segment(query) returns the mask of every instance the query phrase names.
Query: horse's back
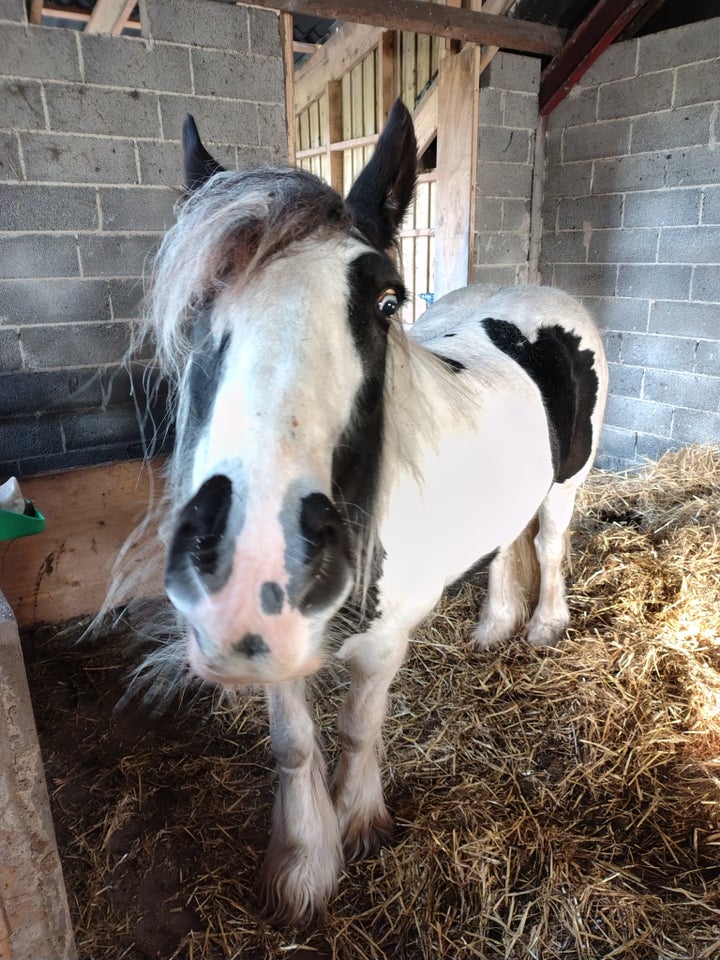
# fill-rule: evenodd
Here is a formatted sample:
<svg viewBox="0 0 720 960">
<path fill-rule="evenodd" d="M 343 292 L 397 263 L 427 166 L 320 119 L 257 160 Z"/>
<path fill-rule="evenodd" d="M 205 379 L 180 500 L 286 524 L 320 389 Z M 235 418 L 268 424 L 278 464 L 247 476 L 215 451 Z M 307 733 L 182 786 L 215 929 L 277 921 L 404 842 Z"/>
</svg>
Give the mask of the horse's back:
<svg viewBox="0 0 720 960">
<path fill-rule="evenodd" d="M 412 338 L 434 353 L 451 361 L 455 369 L 495 390 L 515 391 L 521 381 L 530 380 L 538 390 L 545 409 L 553 444 L 556 478 L 561 482 L 589 468 L 595 452 L 607 394 L 607 366 L 599 330 L 587 311 L 578 300 L 562 291 L 552 288 L 532 285 L 503 288 L 480 285 L 456 290 L 437 301 L 410 330 Z"/>
<path fill-rule="evenodd" d="M 428 346 L 434 341 L 460 336 L 469 344 L 474 341 L 488 339 L 483 334 L 483 320 L 488 319 L 514 324 L 528 340 L 534 340 L 540 328 L 558 326 L 577 333 L 586 348 L 602 350 L 598 329 L 587 311 L 577 299 L 558 289 L 536 285 L 524 285 L 505 288 L 487 284 L 479 284 L 460 288 L 447 294 L 433 304 L 414 325 L 410 332 L 413 339 Z"/>
</svg>

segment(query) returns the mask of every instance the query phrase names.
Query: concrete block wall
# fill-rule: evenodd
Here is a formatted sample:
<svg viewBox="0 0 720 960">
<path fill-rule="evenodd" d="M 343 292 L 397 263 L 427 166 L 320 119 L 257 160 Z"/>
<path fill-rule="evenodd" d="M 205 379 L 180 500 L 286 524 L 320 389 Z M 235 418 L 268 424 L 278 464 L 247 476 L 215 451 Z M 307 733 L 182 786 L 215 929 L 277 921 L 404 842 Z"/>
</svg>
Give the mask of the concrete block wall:
<svg viewBox="0 0 720 960">
<path fill-rule="evenodd" d="M 548 118 L 540 269 L 543 282 L 555 284 L 582 298 L 604 326 L 611 373 L 611 392 L 598 463 L 620 469 L 690 442 L 720 442 L 720 148 L 720 18 L 690 25 L 611 46 Z"/>
<path fill-rule="evenodd" d="M 530 212 L 533 177 L 535 139 L 538 111 L 540 60 L 502 52 L 496 55 L 482 75 L 479 99 L 476 204 L 472 282 L 511 285 L 528 281 L 528 264 L 530 233 Z"/>
<path fill-rule="evenodd" d="M 142 394 L 141 365 L 124 365 L 132 325 L 136 322 L 148 263 L 165 229 L 174 221 L 173 207 L 182 178 L 180 131 L 185 112 L 194 113 L 205 142 L 218 159 L 232 168 L 287 161 L 284 74 L 278 19 L 273 12 L 200 0 L 144 0 L 141 11 L 143 38 L 92 36 L 77 31 L 28 25 L 24 0 L 0 0 L 0 408 L 0 478 L 80 466 L 141 455 L 142 445 L 132 392 Z"/>
</svg>

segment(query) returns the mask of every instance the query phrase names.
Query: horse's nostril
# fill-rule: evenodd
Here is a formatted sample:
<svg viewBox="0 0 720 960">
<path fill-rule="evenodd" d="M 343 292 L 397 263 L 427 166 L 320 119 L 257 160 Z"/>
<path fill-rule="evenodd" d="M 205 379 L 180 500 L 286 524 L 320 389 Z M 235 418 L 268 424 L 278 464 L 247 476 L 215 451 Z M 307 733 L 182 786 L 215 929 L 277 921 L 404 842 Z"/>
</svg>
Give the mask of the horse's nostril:
<svg viewBox="0 0 720 960">
<path fill-rule="evenodd" d="M 221 570 L 223 554 L 221 548 L 226 529 L 232 501 L 232 481 L 226 476 L 219 474 L 206 480 L 181 512 L 168 555 L 167 580 L 169 584 L 186 578 L 190 567 L 205 580 L 224 579 L 230 572 Z M 222 585 L 211 582 L 210 587 Z"/>
<path fill-rule="evenodd" d="M 344 527 L 342 517 L 328 497 L 320 493 L 314 493 L 307 496 L 302 500 L 300 522 L 303 535 L 311 547 L 318 549 L 337 546 L 344 540 Z"/>
<path fill-rule="evenodd" d="M 334 602 L 348 584 L 350 565 L 350 545 L 343 518 L 330 499 L 322 493 L 314 493 L 302 498 L 300 515 L 300 529 L 305 542 L 304 584 L 292 599 L 295 604 L 306 613 L 316 609 L 320 609 Z"/>
</svg>

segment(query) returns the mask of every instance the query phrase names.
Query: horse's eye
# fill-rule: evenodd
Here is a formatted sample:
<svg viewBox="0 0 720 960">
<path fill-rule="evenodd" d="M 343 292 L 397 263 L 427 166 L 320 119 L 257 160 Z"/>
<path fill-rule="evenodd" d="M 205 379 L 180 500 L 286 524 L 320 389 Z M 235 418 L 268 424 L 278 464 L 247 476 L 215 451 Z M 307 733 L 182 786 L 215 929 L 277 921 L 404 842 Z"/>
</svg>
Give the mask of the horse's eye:
<svg viewBox="0 0 720 960">
<path fill-rule="evenodd" d="M 380 312 L 386 317 L 392 317 L 397 311 L 399 307 L 399 299 L 394 289 L 386 289 L 378 300 L 377 306 Z"/>
</svg>

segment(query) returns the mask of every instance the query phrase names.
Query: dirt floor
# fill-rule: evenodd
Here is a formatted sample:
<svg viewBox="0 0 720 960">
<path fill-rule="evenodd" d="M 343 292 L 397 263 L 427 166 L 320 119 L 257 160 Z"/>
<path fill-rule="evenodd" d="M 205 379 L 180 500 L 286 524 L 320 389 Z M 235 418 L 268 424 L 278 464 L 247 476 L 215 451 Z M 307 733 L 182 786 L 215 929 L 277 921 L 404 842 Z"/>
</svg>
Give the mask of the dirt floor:
<svg viewBox="0 0 720 960">
<path fill-rule="evenodd" d="M 84 624 L 37 629 L 22 638 L 80 960 L 222 960 L 246 958 L 417 960 L 436 957 L 535 960 L 718 960 L 720 953 L 720 551 L 715 527 L 720 509 L 720 450 L 703 448 L 666 458 L 642 481 L 599 477 L 586 494 L 577 520 L 569 595 L 574 625 L 557 649 L 534 650 L 520 639 L 482 655 L 470 651 L 466 637 L 482 598 L 482 582 L 461 588 L 421 630 L 393 694 L 387 732 L 387 797 L 397 822 L 396 838 L 374 859 L 347 867 L 327 917 L 305 932 L 272 928 L 259 917 L 254 885 L 269 831 L 274 781 L 262 699 L 250 694 L 235 705 L 218 703 L 211 693 L 190 690 L 159 716 L 139 696 L 122 703 L 129 671 L 143 656 L 143 645 L 129 629 L 77 645 Z M 318 713 L 332 760 L 332 717 L 344 680 L 340 675 L 320 691 Z"/>
</svg>

